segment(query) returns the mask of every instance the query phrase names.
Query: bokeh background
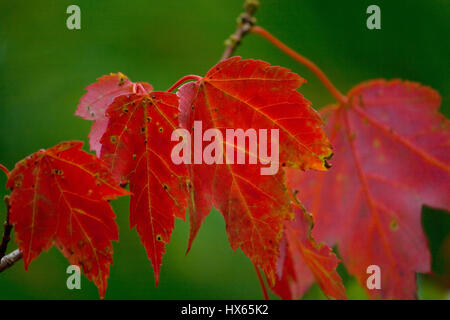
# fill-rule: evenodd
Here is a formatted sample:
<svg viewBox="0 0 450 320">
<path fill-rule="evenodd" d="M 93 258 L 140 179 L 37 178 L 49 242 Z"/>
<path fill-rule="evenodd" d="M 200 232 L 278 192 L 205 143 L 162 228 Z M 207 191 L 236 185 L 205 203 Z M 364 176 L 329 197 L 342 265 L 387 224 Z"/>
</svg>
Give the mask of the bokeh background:
<svg viewBox="0 0 450 320">
<path fill-rule="evenodd" d="M 86 141 L 91 123 L 72 116 L 85 87 L 101 75 L 120 71 L 135 81 L 148 81 L 158 90 L 164 90 L 185 74 L 203 75 L 221 56 L 225 39 L 234 31 L 236 18 L 242 10 L 242 0 L 133 0 L 44 0 L 38 1 L 20 0 L 10 1 L 0 0 L 0 162 L 11 169 L 17 161 L 40 149 L 52 146 L 63 140 L 77 139 Z M 262 0 L 257 16 L 258 22 L 287 44 L 313 60 L 325 71 L 341 91 L 345 92 L 360 81 L 381 77 L 407 79 L 428 85 L 438 90 L 443 98 L 442 111 L 448 118 L 450 114 L 450 44 L 450 0 L 321 1 L 305 0 Z M 228 244 L 223 217 L 214 210 L 206 220 L 189 254 L 185 256 L 188 234 L 188 221 L 178 221 L 164 257 L 159 288 L 155 288 L 152 269 L 135 230 L 130 230 L 128 223 L 128 197 L 113 202 L 120 231 L 120 242 L 114 244 L 114 253 L 106 299 L 260 299 L 262 294 L 252 265 L 239 249 L 234 253 Z M 0 275 L 0 299 L 98 299 L 97 288 L 83 276 L 81 290 L 68 291 L 66 285 L 68 261 L 54 248 L 35 259 L 25 273 L 22 261 Z M 423 299 L 443 299 L 449 297 L 450 249 L 450 214 L 424 207 L 423 222 L 433 256 L 433 275 L 419 275 L 419 297 Z M 300 91 L 319 108 L 334 101 L 310 72 L 257 36 L 247 36 L 236 54 L 248 58 L 256 58 L 293 69 L 309 81 Z M 366 28 L 366 8 L 371 4 L 379 4 L 382 14 L 382 30 L 371 31 Z M 75 3 L 81 7 L 81 30 L 70 31 L 66 27 L 66 7 Z M 350 298 L 365 299 L 365 293 L 340 265 L 339 271 L 343 277 Z M 315 284 L 306 295 L 306 299 L 325 298 Z M 5 208 L 1 202 L 0 221 L 5 221 Z M 4 186 L 7 179 L 0 173 L 0 186 Z M 0 197 L 8 192 L 0 187 Z M 11 241 L 9 251 L 17 246 Z"/>
</svg>

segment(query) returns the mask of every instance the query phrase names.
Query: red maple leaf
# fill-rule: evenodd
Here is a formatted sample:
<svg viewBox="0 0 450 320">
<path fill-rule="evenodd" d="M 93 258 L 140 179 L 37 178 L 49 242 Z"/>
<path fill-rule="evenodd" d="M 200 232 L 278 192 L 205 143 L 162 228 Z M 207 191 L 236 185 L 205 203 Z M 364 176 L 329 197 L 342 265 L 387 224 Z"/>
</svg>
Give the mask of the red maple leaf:
<svg viewBox="0 0 450 320">
<path fill-rule="evenodd" d="M 109 167 L 114 177 L 120 180 L 122 184 L 129 183 L 132 194 L 130 202 L 130 227 L 136 227 L 141 240 L 153 265 L 155 281 L 158 286 L 161 262 L 165 247 L 169 243 L 174 224 L 174 216 L 184 219 L 186 208 L 187 171 L 185 165 L 175 165 L 171 159 L 171 134 L 178 124 L 178 97 L 172 93 L 156 91 L 149 93 L 141 89 L 134 93 L 118 96 L 107 109 L 106 114 L 109 120 L 107 129 L 101 140 L 101 157 Z"/>
<path fill-rule="evenodd" d="M 342 280 L 336 270 L 339 260 L 329 247 L 324 244 L 317 244 L 311 236 L 312 223 L 312 216 L 296 205 L 294 208 L 295 216 L 294 220 L 286 222 L 284 237 L 281 246 L 281 256 L 278 263 L 277 282 L 271 289 L 283 299 L 300 299 L 303 295 L 316 280 L 325 295 L 328 297 L 336 299 L 346 299 L 345 289 L 343 285 Z"/>
<path fill-rule="evenodd" d="M 381 290 L 368 290 L 370 296 L 391 299 L 410 299 L 416 296 L 416 272 L 430 272 L 430 256 L 427 246 L 427 241 L 421 226 L 421 209 L 424 204 L 434 207 L 450 210 L 450 138 L 449 121 L 438 112 L 440 97 L 433 89 L 411 82 L 376 80 L 358 85 L 348 93 L 348 104 L 324 109 L 322 114 L 327 120 L 327 128 L 335 153 L 332 170 L 325 174 L 311 172 L 307 173 L 290 172 L 288 179 L 290 186 L 299 191 L 298 197 L 314 215 L 316 224 L 313 233 L 314 238 L 331 246 L 337 243 L 344 262 L 350 273 L 354 275 L 365 288 L 368 276 L 366 272 L 369 265 L 378 265 L 381 269 Z"/>
<path fill-rule="evenodd" d="M 105 75 L 96 80 L 98 81 L 86 87 L 87 93 L 82 97 L 75 113 L 78 116 L 86 120 L 94 120 L 89 136 L 90 149 L 96 152 L 97 156 L 100 156 L 101 145 L 100 140 L 107 128 L 108 120 L 104 113 L 106 109 L 116 97 L 125 94 L 135 92 L 138 85 L 143 86 L 148 93 L 153 89 L 152 86 L 146 83 L 132 83 L 126 76 L 119 72 L 115 74 Z"/>
<path fill-rule="evenodd" d="M 51 148 L 37 152 L 18 163 L 8 177 L 7 187 L 12 189 L 10 200 L 10 219 L 15 228 L 16 240 L 23 255 L 25 269 L 43 250 L 47 250 L 54 244 L 58 247 L 71 264 L 81 266 L 87 277 L 95 283 L 99 290 L 100 297 L 104 298 L 109 272 L 109 265 L 113 263 L 112 256 L 112 240 L 118 240 L 118 232 L 114 213 L 108 201 L 128 193 L 117 185 L 102 162 L 95 157 L 81 150 L 82 142 L 72 141 L 61 143 Z"/>
<path fill-rule="evenodd" d="M 240 247 L 247 256 L 265 272 L 270 282 L 274 284 L 276 264 L 279 253 L 278 244 L 282 236 L 283 223 L 293 217 L 289 196 L 286 190 L 283 167 L 326 170 L 325 160 L 331 153 L 328 141 L 321 127 L 323 122 L 309 102 L 296 90 L 304 81 L 301 77 L 285 68 L 270 66 L 267 62 L 251 60 L 242 60 L 237 56 L 218 63 L 200 80 L 183 85 L 178 91 L 181 113 L 180 117 L 181 125 L 195 136 L 194 121 L 202 121 L 203 129 L 214 128 L 219 129 L 225 138 L 227 128 L 247 130 L 272 129 L 279 129 L 279 162 L 280 170 L 274 175 L 260 175 L 261 164 L 195 164 L 189 166 L 191 185 L 190 207 L 191 225 L 190 246 L 201 224 L 213 205 L 222 213 L 225 219 L 228 238 L 233 249 Z M 255 152 L 248 145 L 244 151 L 234 147 L 237 153 L 251 154 Z"/>
</svg>

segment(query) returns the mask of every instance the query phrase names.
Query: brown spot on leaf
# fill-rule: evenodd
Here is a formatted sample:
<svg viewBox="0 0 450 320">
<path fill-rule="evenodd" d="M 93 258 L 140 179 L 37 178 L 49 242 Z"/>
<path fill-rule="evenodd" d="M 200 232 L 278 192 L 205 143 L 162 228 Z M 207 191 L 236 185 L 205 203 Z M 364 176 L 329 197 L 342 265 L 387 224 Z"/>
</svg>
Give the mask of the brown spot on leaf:
<svg viewBox="0 0 450 320">
<path fill-rule="evenodd" d="M 390 228 L 392 231 L 396 231 L 398 228 L 398 223 L 394 218 L 390 223 Z"/>
</svg>

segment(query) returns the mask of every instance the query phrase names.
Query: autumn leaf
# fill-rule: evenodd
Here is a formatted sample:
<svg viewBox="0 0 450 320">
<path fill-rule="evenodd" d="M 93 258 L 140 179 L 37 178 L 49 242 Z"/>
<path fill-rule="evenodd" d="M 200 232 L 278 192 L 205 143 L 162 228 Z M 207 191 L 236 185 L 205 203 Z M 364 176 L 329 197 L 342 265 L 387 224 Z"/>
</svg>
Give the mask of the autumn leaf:
<svg viewBox="0 0 450 320">
<path fill-rule="evenodd" d="M 75 113 L 78 116 L 86 120 L 90 120 L 94 121 L 89 135 L 90 149 L 96 152 L 98 157 L 100 155 L 101 145 L 100 140 L 107 128 L 108 120 L 104 113 L 106 109 L 116 97 L 125 94 L 135 92 L 138 85 L 142 86 L 149 92 L 153 90 L 152 86 L 146 83 L 139 83 L 137 84 L 130 81 L 126 76 L 119 72 L 115 74 L 105 75 L 96 80 L 98 81 L 86 87 L 87 93 L 82 97 Z"/>
<path fill-rule="evenodd" d="M 345 289 L 343 285 L 342 280 L 336 270 L 339 260 L 329 247 L 324 244 L 317 244 L 311 236 L 311 231 L 313 223 L 311 215 L 303 210 L 302 207 L 294 206 L 295 218 L 291 221 L 287 221 L 281 246 L 281 255 L 278 263 L 277 280 L 272 290 L 283 299 L 300 299 L 313 283 L 317 281 L 323 292 L 327 297 L 337 299 L 346 299 Z"/>
<path fill-rule="evenodd" d="M 73 141 L 61 143 L 51 148 L 37 152 L 19 162 L 9 175 L 7 187 L 12 189 L 10 200 L 10 218 L 15 230 L 16 240 L 23 255 L 25 269 L 44 250 L 48 250 L 52 245 L 56 245 L 71 264 L 80 266 L 88 278 L 94 282 L 99 290 L 100 298 L 104 297 L 113 252 L 112 241 L 118 239 L 118 231 L 114 213 L 108 201 L 129 193 L 119 187 L 102 162 L 95 157 L 81 150 L 82 142 Z"/>
<path fill-rule="evenodd" d="M 242 60 L 237 56 L 218 63 L 200 80 L 183 85 L 178 92 L 180 99 L 180 125 L 195 135 L 194 121 L 202 121 L 203 129 L 214 128 L 219 129 L 225 138 L 227 128 L 247 130 L 279 129 L 279 162 L 280 170 L 275 175 L 260 175 L 261 164 L 241 164 L 237 165 L 225 164 L 195 164 L 188 167 L 191 183 L 189 209 L 191 220 L 190 246 L 201 224 L 213 205 L 222 213 L 225 219 L 228 238 L 233 249 L 240 247 L 247 256 L 265 272 L 270 282 L 274 283 L 276 264 L 279 253 L 278 243 L 281 239 L 284 221 L 289 220 L 293 217 L 289 196 L 286 189 L 283 168 L 292 168 L 326 170 L 325 160 L 331 153 L 328 141 L 321 127 L 323 122 L 309 102 L 296 90 L 304 81 L 301 77 L 285 68 L 270 66 L 267 62 L 251 60 Z M 254 153 L 247 145 L 246 150 L 239 150 L 235 147 L 237 155 Z"/>
<path fill-rule="evenodd" d="M 449 121 L 437 111 L 441 101 L 437 92 L 430 88 L 415 83 L 397 80 L 392 81 L 374 80 L 357 86 L 348 93 L 348 105 L 335 106 L 325 109 L 322 114 L 327 120 L 327 128 L 335 153 L 330 171 L 326 174 L 310 172 L 306 173 L 291 171 L 288 176 L 289 185 L 299 191 L 298 197 L 314 215 L 315 225 L 313 235 L 316 240 L 325 242 L 331 246 L 337 243 L 344 262 L 350 273 L 356 276 L 362 286 L 366 287 L 367 266 L 378 265 L 381 269 L 381 290 L 367 290 L 371 296 L 387 299 L 410 299 L 416 297 L 416 272 L 430 272 L 430 256 L 425 236 L 421 224 L 421 209 L 423 205 L 450 210 L 450 140 Z"/>
<path fill-rule="evenodd" d="M 174 216 L 183 219 L 186 212 L 187 176 L 186 167 L 182 165 L 175 165 L 171 159 L 171 134 L 178 124 L 178 97 L 172 93 L 154 91 L 149 93 L 141 89 L 134 93 L 118 96 L 107 109 L 106 114 L 109 120 L 107 129 L 101 140 L 101 157 L 109 167 L 114 177 L 124 184 L 129 183 L 132 194 L 130 202 L 130 227 L 136 227 L 141 240 L 152 263 L 156 285 L 158 285 L 162 256 L 165 250 L 165 245 L 169 243 L 174 224 Z"/>
</svg>

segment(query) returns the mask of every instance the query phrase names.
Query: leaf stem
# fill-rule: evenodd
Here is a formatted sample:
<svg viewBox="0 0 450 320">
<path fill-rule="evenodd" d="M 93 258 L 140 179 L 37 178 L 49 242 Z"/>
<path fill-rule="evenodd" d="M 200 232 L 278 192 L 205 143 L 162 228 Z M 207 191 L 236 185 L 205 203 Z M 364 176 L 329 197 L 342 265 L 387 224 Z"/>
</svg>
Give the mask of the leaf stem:
<svg viewBox="0 0 450 320">
<path fill-rule="evenodd" d="M 269 300 L 268 292 L 267 291 L 263 278 L 259 269 L 257 265 L 253 263 L 256 273 L 258 277 L 264 297 L 265 300 Z"/>
<path fill-rule="evenodd" d="M 263 28 L 259 26 L 253 26 L 250 32 L 259 35 L 263 37 L 270 42 L 279 49 L 288 55 L 301 64 L 305 66 L 316 75 L 319 79 L 332 95 L 336 98 L 339 103 L 343 104 L 347 104 L 347 99 L 332 83 L 324 73 L 318 66 L 308 59 L 295 51 L 283 43 Z"/>
<path fill-rule="evenodd" d="M 6 167 L 1 164 L 0 165 L 0 170 L 2 170 L 6 175 L 8 177 L 10 172 Z"/>
<path fill-rule="evenodd" d="M 203 78 L 197 75 L 186 75 L 180 79 L 167 90 L 167 92 L 171 92 L 177 88 L 179 86 L 185 82 L 191 80 L 197 81 L 201 81 Z"/>
</svg>

